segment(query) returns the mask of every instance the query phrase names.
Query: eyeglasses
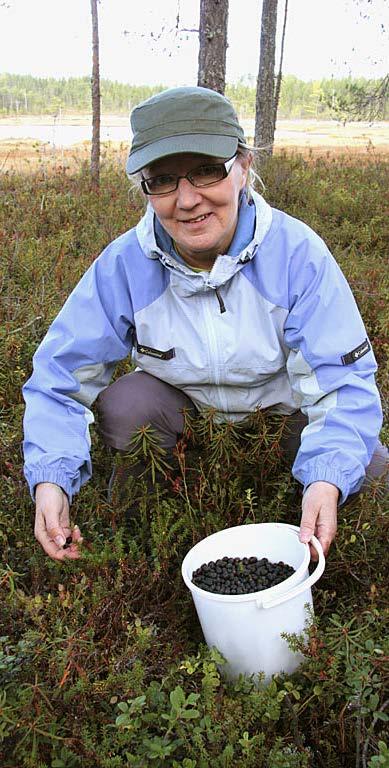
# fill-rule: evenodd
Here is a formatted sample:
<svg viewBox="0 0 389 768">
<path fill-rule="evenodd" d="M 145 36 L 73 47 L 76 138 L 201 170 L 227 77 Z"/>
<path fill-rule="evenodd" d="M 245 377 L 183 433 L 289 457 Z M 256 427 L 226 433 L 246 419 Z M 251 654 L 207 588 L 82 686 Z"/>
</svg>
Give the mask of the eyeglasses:
<svg viewBox="0 0 389 768">
<path fill-rule="evenodd" d="M 199 166 L 186 174 L 182 176 L 168 173 L 148 178 L 143 178 L 141 184 L 143 191 L 146 195 L 164 195 L 172 192 L 176 190 L 180 179 L 185 178 L 195 187 L 201 188 L 210 186 L 219 182 L 227 177 L 237 156 L 237 154 L 224 163 L 207 164 Z"/>
</svg>

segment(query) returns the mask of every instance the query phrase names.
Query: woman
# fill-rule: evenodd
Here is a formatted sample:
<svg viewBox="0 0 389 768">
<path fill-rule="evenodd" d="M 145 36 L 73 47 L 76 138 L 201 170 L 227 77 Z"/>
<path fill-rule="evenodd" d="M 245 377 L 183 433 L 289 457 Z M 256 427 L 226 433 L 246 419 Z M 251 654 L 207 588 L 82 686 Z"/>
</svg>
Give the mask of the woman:
<svg viewBox="0 0 389 768">
<path fill-rule="evenodd" d="M 73 495 L 91 475 L 88 426 L 93 419 L 91 407 L 98 397 L 102 433 L 107 444 L 122 451 L 129 448 L 132 434 L 141 424 L 152 423 L 164 447 L 172 449 L 183 426 L 182 408 L 215 408 L 219 419 L 242 420 L 258 406 L 291 416 L 300 443 L 291 472 L 304 486 L 300 540 L 307 542 L 315 531 L 326 553 L 336 533 L 337 505 L 361 488 L 365 478 L 382 474 L 387 463 L 387 450 L 377 441 L 382 417 L 378 392 L 374 381 L 375 359 L 349 286 L 321 239 L 303 223 L 271 207 L 248 184 L 252 156 L 231 103 L 216 92 L 192 86 L 164 91 L 138 106 L 132 113 L 133 140 L 126 172 L 139 180 L 149 206 L 138 226 L 111 243 L 89 269 L 66 302 L 35 355 L 33 375 L 25 386 L 25 474 L 36 502 L 35 536 L 53 559 L 78 558 L 81 533 L 76 526 L 70 547 L 62 548 L 69 533 L 69 504 Z M 138 370 L 109 384 L 116 362 L 131 354 Z"/>
</svg>

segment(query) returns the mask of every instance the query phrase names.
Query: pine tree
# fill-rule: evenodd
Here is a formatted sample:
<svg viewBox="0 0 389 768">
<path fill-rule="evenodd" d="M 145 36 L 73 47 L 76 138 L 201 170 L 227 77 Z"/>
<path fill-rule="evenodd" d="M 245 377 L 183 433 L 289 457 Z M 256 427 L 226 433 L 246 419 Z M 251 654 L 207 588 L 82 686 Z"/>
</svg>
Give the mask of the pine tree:
<svg viewBox="0 0 389 768">
<path fill-rule="evenodd" d="M 200 9 L 199 47 L 198 70 L 198 85 L 212 89 L 224 95 L 225 87 L 228 11 L 228 0 L 200 0 Z"/>
</svg>

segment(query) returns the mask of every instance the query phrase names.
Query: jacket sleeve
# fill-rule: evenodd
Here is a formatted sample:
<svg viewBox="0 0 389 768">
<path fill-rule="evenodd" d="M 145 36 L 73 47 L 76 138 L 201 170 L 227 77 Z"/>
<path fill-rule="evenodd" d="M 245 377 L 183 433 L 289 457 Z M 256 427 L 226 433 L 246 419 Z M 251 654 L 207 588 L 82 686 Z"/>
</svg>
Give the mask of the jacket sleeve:
<svg viewBox="0 0 389 768">
<path fill-rule="evenodd" d="M 59 484 L 71 499 L 91 475 L 89 426 L 94 420 L 90 408 L 100 391 L 108 385 L 116 363 L 131 353 L 132 343 L 133 315 L 132 303 L 123 265 L 111 245 L 102 253 L 85 274 L 69 297 L 48 331 L 33 359 L 33 373 L 22 389 L 26 405 L 24 424 L 24 437 L 25 475 L 33 497 L 36 484 L 43 481 Z"/>
<path fill-rule="evenodd" d="M 306 487 L 316 481 L 327 481 L 337 486 L 341 492 L 340 503 L 344 502 L 348 495 L 359 490 L 376 445 L 382 422 L 382 410 L 374 376 L 377 366 L 359 311 L 346 279 L 321 239 L 306 227 L 309 233 L 295 250 L 289 265 L 289 312 L 284 328 L 286 345 L 290 348 L 287 368 L 296 404 L 308 416 L 309 422 L 302 434 L 301 444 L 292 469 L 293 475 Z"/>
</svg>

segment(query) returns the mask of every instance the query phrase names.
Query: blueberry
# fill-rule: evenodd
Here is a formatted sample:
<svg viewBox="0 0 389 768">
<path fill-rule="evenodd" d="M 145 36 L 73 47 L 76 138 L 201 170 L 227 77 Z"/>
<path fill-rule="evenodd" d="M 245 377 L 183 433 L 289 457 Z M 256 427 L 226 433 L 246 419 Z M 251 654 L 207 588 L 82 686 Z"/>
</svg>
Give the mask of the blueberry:
<svg viewBox="0 0 389 768">
<path fill-rule="evenodd" d="M 255 556 L 240 558 L 225 557 L 205 563 L 192 572 L 192 580 L 195 585 L 207 591 L 222 594 L 247 594 L 266 589 L 280 583 L 295 572 L 291 566 L 281 561 L 272 563 L 266 558 L 259 559 Z"/>
</svg>

